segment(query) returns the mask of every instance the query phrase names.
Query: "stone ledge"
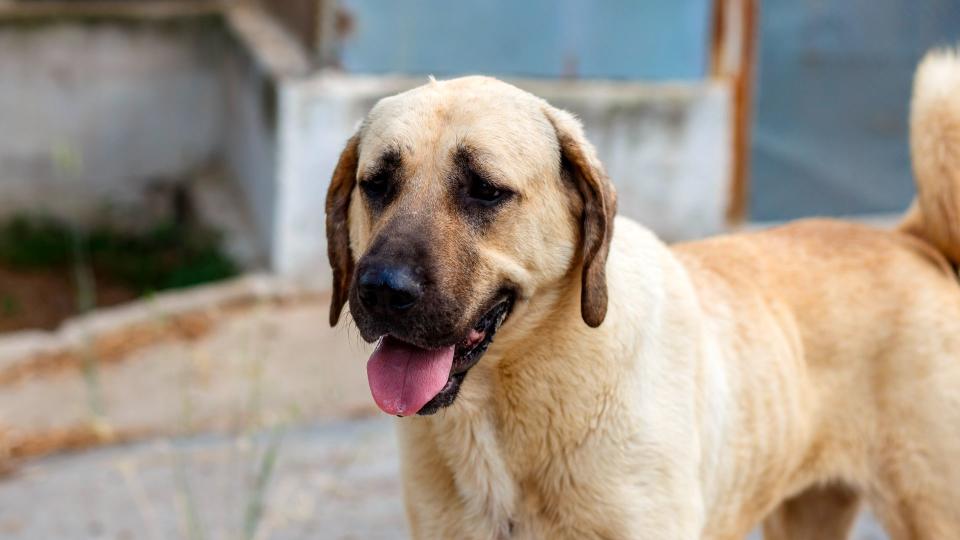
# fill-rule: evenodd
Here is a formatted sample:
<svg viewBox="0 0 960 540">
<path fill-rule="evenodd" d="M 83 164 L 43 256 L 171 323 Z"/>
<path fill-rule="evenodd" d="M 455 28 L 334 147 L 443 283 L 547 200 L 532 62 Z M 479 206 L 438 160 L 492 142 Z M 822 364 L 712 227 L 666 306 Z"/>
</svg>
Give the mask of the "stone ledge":
<svg viewBox="0 0 960 540">
<path fill-rule="evenodd" d="M 252 274 L 225 282 L 164 293 L 125 304 L 101 309 L 67 320 L 55 331 L 29 330 L 0 335 L 0 379 L 14 379 L 36 359 L 50 359 L 73 356 L 95 344 L 117 342 L 116 336 L 127 332 L 134 332 L 168 321 L 191 323 L 201 316 L 205 322 L 214 319 L 217 311 L 264 301 L 286 301 L 321 295 L 319 291 L 292 281 L 265 274 Z M 149 345 L 155 340 L 142 336 L 135 345 Z"/>
<path fill-rule="evenodd" d="M 41 20 L 48 19 L 121 19 L 144 20 L 162 20 L 189 17 L 218 16 L 223 13 L 227 2 L 219 0 L 197 0 L 193 1 L 177 0 L 157 0 L 136 2 L 111 0 L 83 2 L 57 1 L 31 2 L 0 1 L 0 22 Z"/>
</svg>

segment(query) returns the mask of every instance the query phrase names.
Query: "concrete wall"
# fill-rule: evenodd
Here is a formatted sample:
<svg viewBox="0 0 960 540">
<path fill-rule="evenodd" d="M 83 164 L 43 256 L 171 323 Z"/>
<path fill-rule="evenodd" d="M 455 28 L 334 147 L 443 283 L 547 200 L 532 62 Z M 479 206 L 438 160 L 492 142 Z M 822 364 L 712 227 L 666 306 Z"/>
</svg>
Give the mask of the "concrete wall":
<svg viewBox="0 0 960 540">
<path fill-rule="evenodd" d="M 597 147 L 599 155 L 618 191 L 619 212 L 648 226 L 663 238 L 671 241 L 695 238 L 723 231 L 730 190 L 731 150 L 730 131 L 731 113 L 729 88 L 720 84 L 700 83 L 661 85 L 657 84 L 580 82 L 576 83 L 520 82 L 521 86 L 545 98 L 554 105 L 574 112 L 584 122 L 587 137 Z"/>
<path fill-rule="evenodd" d="M 330 271 L 326 256 L 325 225 L 325 201 L 326 191 L 340 152 L 366 113 L 380 97 L 394 93 L 410 86 L 403 81 L 374 78 L 330 77 L 323 76 L 313 79 L 287 81 L 281 86 L 278 158 L 278 194 L 272 255 L 272 267 L 281 273 L 305 278 L 320 284 L 329 284 Z"/>
<path fill-rule="evenodd" d="M 226 185 L 237 197 L 213 198 L 249 217 L 250 242 L 260 247 L 271 269 L 327 287 L 330 274 L 326 258 L 324 202 L 329 180 L 342 146 L 377 99 L 423 83 L 423 78 L 329 74 L 306 75 L 291 47 L 277 47 L 283 40 L 262 17 L 230 15 L 226 25 L 213 18 L 152 22 L 69 22 L 0 25 L 0 120 L 5 138 L 0 145 L 0 215 L 36 209 L 76 220 L 99 219 L 107 208 L 146 222 L 153 186 L 211 176 L 196 173 L 215 164 L 225 172 Z M 620 212 L 644 223 L 668 239 L 690 238 L 722 230 L 729 182 L 729 96 L 726 88 L 707 83 L 655 84 L 580 81 L 518 80 L 518 85 L 580 115 L 619 191 Z"/>
<path fill-rule="evenodd" d="M 0 147 L 0 215 L 28 210 L 41 211 L 77 220 L 90 220 L 102 216 L 105 210 L 136 215 L 143 211 L 151 186 L 177 181 L 209 163 L 218 153 L 223 130 L 222 82 L 220 68 L 224 59 L 225 32 L 215 19 L 205 18 L 193 21 L 173 21 L 155 24 L 96 22 L 33 21 L 4 23 L 0 28 L 0 124 L 4 136 Z"/>
<path fill-rule="evenodd" d="M 722 231 L 729 187 L 730 155 L 729 131 L 730 103 L 727 88 L 706 83 L 679 85 L 655 85 L 628 83 L 526 81 L 513 81 L 557 105 L 577 113 L 585 123 L 588 137 L 593 141 L 618 189 L 620 213 L 642 221 L 667 239 L 676 240 Z M 341 149 L 367 111 L 380 98 L 423 83 L 423 79 L 351 76 L 324 74 L 312 78 L 286 81 L 281 85 L 279 126 L 277 202 L 272 261 L 277 270 L 324 284 L 330 283 L 324 231 L 324 201 L 327 187 Z"/>
<path fill-rule="evenodd" d="M 277 117 L 279 104 L 277 84 L 251 54 L 242 47 L 234 47 L 226 56 L 224 67 L 223 102 L 224 119 L 222 160 L 228 180 L 232 181 L 244 206 L 241 211 L 249 217 L 251 230 L 255 236 L 247 242 L 258 247 L 258 256 L 268 257 L 272 246 L 276 219 L 277 185 Z"/>
<path fill-rule="evenodd" d="M 633 80 L 701 80 L 707 72 L 709 47 L 707 40 L 712 0 L 606 0 L 593 2 L 580 0 L 489 0 L 453 3 L 448 0 L 418 0 L 414 2 L 395 2 L 379 0 L 338 0 L 338 4 L 350 24 L 337 37 L 338 63 L 351 74 L 398 73 L 444 76 L 483 73 L 522 77 Z"/>
<path fill-rule="evenodd" d="M 928 48 L 953 45 L 960 39 L 960 3 L 956 0 L 911 0 L 820 2 L 799 2 L 792 0 L 765 0 L 760 11 L 760 51 L 758 71 L 756 113 L 752 151 L 751 217 L 756 220 L 779 221 L 806 216 L 902 213 L 914 196 L 908 136 L 909 106 L 915 67 Z"/>
</svg>

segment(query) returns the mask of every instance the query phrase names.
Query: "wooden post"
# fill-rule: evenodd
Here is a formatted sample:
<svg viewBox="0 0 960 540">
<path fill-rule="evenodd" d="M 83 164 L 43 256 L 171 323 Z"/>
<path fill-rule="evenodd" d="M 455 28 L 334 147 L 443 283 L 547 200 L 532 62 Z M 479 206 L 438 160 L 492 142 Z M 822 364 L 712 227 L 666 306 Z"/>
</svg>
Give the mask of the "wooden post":
<svg viewBox="0 0 960 540">
<path fill-rule="evenodd" d="M 750 137 L 753 108 L 753 89 L 757 49 L 758 0 L 714 0 L 710 60 L 710 76 L 725 82 L 731 86 L 733 119 L 731 130 L 732 154 L 730 193 L 726 215 L 728 225 L 738 225 L 747 218 L 749 190 Z"/>
</svg>

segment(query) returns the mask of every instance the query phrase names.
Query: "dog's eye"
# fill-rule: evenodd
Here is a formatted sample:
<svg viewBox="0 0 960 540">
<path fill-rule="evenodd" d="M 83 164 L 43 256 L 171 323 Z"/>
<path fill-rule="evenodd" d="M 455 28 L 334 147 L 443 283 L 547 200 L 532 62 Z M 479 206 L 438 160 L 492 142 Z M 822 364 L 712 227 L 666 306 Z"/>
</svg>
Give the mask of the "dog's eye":
<svg viewBox="0 0 960 540">
<path fill-rule="evenodd" d="M 508 192 L 499 188 L 479 177 L 476 176 L 471 179 L 468 192 L 468 196 L 473 199 L 485 204 L 493 204 L 505 198 Z"/>
<path fill-rule="evenodd" d="M 360 186 L 368 197 L 375 199 L 379 199 L 386 195 L 390 187 L 389 175 L 385 172 L 379 172 L 360 182 Z"/>
</svg>

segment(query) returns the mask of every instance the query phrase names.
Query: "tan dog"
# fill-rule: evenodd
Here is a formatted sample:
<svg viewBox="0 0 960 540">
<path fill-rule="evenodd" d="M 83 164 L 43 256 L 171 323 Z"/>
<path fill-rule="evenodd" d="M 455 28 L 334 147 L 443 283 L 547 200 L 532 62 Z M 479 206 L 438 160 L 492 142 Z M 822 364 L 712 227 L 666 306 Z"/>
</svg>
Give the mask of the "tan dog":
<svg viewBox="0 0 960 540">
<path fill-rule="evenodd" d="M 960 540 L 960 287 L 952 264 L 960 263 L 960 60 L 946 52 L 927 59 L 919 73 L 911 124 L 919 188 L 918 204 L 899 232 L 825 220 L 804 221 L 776 229 L 667 247 L 641 226 L 615 215 L 614 191 L 576 119 L 542 100 L 494 79 L 474 77 L 431 83 L 379 102 L 343 152 L 328 195 L 328 241 L 335 278 L 331 321 L 335 324 L 346 301 L 363 338 L 381 340 L 368 365 L 371 391 L 384 412 L 409 417 L 398 420 L 404 493 L 412 537 L 419 539 L 567 538 L 648 539 L 741 539 L 763 518 L 768 539 L 844 539 L 862 500 L 871 504 L 894 539 Z"/>
</svg>

